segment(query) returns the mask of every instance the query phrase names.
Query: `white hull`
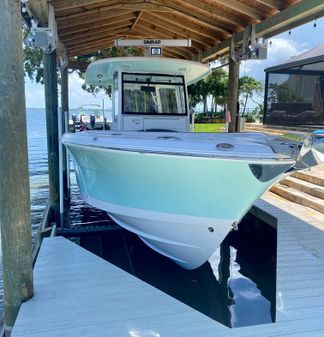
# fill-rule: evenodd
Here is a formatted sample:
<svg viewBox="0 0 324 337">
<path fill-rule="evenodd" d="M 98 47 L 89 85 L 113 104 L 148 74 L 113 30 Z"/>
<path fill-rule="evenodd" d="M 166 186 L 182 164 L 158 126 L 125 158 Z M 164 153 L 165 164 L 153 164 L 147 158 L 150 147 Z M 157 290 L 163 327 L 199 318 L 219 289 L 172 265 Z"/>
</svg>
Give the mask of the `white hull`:
<svg viewBox="0 0 324 337">
<path fill-rule="evenodd" d="M 122 227 L 136 234 L 150 247 L 161 254 L 171 259 L 185 269 L 194 269 L 202 265 L 212 254 L 221 243 L 232 228 L 232 221 L 221 219 L 216 220 L 214 219 L 184 215 L 179 215 L 175 214 L 137 209 L 113 204 L 83 195 L 87 202 L 95 207 L 105 210 L 112 218 L 117 223 Z"/>
</svg>

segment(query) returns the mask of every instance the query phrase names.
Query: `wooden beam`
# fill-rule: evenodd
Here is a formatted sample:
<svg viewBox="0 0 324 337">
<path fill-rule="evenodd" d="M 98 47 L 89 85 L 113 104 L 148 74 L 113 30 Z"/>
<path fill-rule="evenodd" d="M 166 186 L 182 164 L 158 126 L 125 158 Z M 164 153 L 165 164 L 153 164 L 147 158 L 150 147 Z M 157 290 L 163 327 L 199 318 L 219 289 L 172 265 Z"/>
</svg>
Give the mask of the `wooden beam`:
<svg viewBox="0 0 324 337">
<path fill-rule="evenodd" d="M 150 1 L 128 0 L 121 0 L 118 4 L 118 8 L 131 9 L 129 10 L 136 11 L 143 10 L 147 11 L 151 11 L 168 12 L 172 11 L 172 9 L 149 0 Z M 100 5 L 107 2 L 107 0 L 75 0 L 63 1 L 49 0 L 49 2 L 53 4 L 57 13 L 62 12 L 69 9 L 78 8 L 86 6 L 97 5 L 100 7 Z"/>
<path fill-rule="evenodd" d="M 58 28 L 60 33 L 63 30 L 67 30 L 82 26 L 94 25 L 102 23 L 112 23 L 119 22 L 127 20 L 132 20 L 136 18 L 136 14 L 131 12 L 120 12 L 116 10 L 116 14 L 112 13 L 109 14 L 105 13 L 100 13 L 97 15 L 93 16 L 93 15 L 88 18 L 86 17 L 68 20 L 61 23 Z"/>
<path fill-rule="evenodd" d="M 315 19 L 324 15 L 324 5 L 323 0 L 302 0 L 302 1 L 293 6 L 289 7 L 257 24 L 256 25 L 256 37 L 268 37 L 276 35 L 295 27 Z M 226 53 L 228 53 L 230 44 L 230 39 L 227 39 L 214 47 L 202 53 L 201 60 L 205 62 L 212 60 Z M 241 43 L 243 39 L 243 32 L 236 34 L 235 43 Z"/>
<path fill-rule="evenodd" d="M 237 11 L 254 19 L 260 20 L 265 19 L 263 18 L 267 16 L 264 13 L 259 10 L 254 6 L 250 6 L 236 0 L 216 0 L 213 2 L 218 3 L 231 9 L 232 10 Z"/>
<path fill-rule="evenodd" d="M 158 15 L 154 13 L 147 13 L 148 16 L 154 17 L 154 24 L 156 21 L 156 19 L 163 22 L 169 26 L 170 26 L 170 24 L 175 26 L 179 29 L 181 29 L 189 35 L 191 34 L 195 34 L 196 36 L 200 36 L 201 38 L 205 38 L 209 39 L 214 43 L 218 42 L 223 36 L 217 32 L 214 31 L 194 24 L 190 22 L 187 21 L 189 20 L 184 20 L 176 14 L 160 15 Z"/>
<path fill-rule="evenodd" d="M 81 7 L 93 5 L 97 5 L 99 6 L 103 3 L 107 2 L 107 0 L 70 0 L 66 1 L 56 0 L 46 0 L 54 6 L 56 12 L 65 11 L 71 9 L 79 8 Z"/>
<path fill-rule="evenodd" d="M 31 298 L 33 293 L 32 250 L 30 214 L 30 195 L 27 140 L 24 73 L 23 66 L 21 15 L 20 1 L 0 0 L 0 7 L 0 123 L 1 127 L 0 148 L 0 201 L 1 209 L 0 214 L 4 296 L 4 313 L 5 335 L 9 336 L 17 316 L 21 303 Z"/>
<path fill-rule="evenodd" d="M 47 26 L 48 22 L 48 4 L 46 0 L 29 0 L 27 4 L 29 9 L 30 9 L 35 17 L 41 26 Z"/>
<path fill-rule="evenodd" d="M 106 19 L 96 22 L 87 24 L 83 23 L 78 24 L 73 27 L 71 27 L 68 29 L 60 29 L 59 31 L 59 35 L 62 39 L 64 35 L 65 36 L 83 32 L 87 32 L 94 29 L 100 30 L 101 29 L 111 27 L 109 28 L 113 29 L 117 27 L 120 27 L 120 23 L 124 25 L 124 23 L 130 21 L 131 23 L 133 22 L 129 20 L 133 20 L 136 16 L 133 14 L 129 14 L 127 15 L 119 16 L 115 18 L 111 18 L 111 19 L 107 21 Z"/>
<path fill-rule="evenodd" d="M 96 27 L 88 29 L 80 34 L 80 32 L 78 32 L 71 34 L 65 33 L 62 37 L 63 40 L 70 40 L 77 39 L 81 36 L 88 34 L 94 34 L 98 33 L 98 30 L 100 30 L 100 32 L 105 33 L 119 29 L 123 27 L 129 27 L 131 26 L 133 22 L 130 20 L 122 22 L 118 23 L 115 23 L 110 26 L 103 26 L 103 29 L 98 28 Z"/>
<path fill-rule="evenodd" d="M 44 76 L 45 101 L 46 121 L 47 140 L 48 158 L 49 193 L 51 213 L 59 226 L 60 224 L 59 199 L 59 150 L 58 127 L 58 100 L 57 77 L 56 50 L 50 54 L 43 52 Z"/>
<path fill-rule="evenodd" d="M 229 132 L 236 132 L 237 128 L 236 126 L 237 104 L 238 100 L 239 72 L 239 62 L 236 61 L 229 57 L 229 72 L 228 77 L 229 75 L 228 88 L 228 99 L 227 108 L 230 112 L 231 119 L 231 123 L 229 123 Z"/>
<path fill-rule="evenodd" d="M 110 7 L 109 9 L 102 10 L 98 11 L 98 9 L 89 11 L 85 11 L 81 13 L 76 13 L 60 17 L 57 18 L 57 20 L 59 27 L 63 26 L 68 27 L 80 23 L 80 21 L 86 22 L 90 21 L 93 22 L 98 21 L 102 19 L 109 19 L 120 15 L 132 13 L 128 10 L 123 10 L 115 8 L 113 11 Z"/>
<path fill-rule="evenodd" d="M 223 23 L 221 15 L 217 16 L 213 14 L 213 19 L 196 11 L 181 5 L 179 5 L 173 0 L 154 0 L 159 1 L 167 2 L 168 6 L 172 7 L 175 11 L 174 13 L 180 16 L 185 20 L 189 20 L 200 27 L 204 27 L 223 35 L 224 38 L 228 37 L 234 31 L 239 31 L 244 28 L 236 24 L 228 23 Z"/>
<path fill-rule="evenodd" d="M 143 11 L 139 11 L 137 15 L 137 17 L 134 22 L 130 30 L 133 31 L 136 26 L 143 13 Z"/>
<path fill-rule="evenodd" d="M 207 39 L 203 36 L 186 28 L 176 25 L 175 23 L 172 25 L 169 20 L 162 19 L 157 16 L 152 16 L 152 14 L 145 13 L 145 17 L 144 14 L 141 19 L 141 23 L 145 22 L 145 26 L 150 27 L 151 29 L 159 31 L 159 30 L 168 31 L 172 33 L 176 33 L 184 38 L 189 38 L 204 45 L 206 49 L 207 48 L 213 46 L 218 40 Z"/>
<path fill-rule="evenodd" d="M 68 78 L 68 67 L 66 66 L 61 69 L 61 108 L 62 114 L 61 112 L 62 121 L 61 119 L 62 127 L 62 132 L 61 137 L 63 135 L 65 131 L 65 127 L 66 119 L 66 117 L 68 122 L 69 118 L 69 101 Z M 67 196 L 68 198 L 68 173 L 67 166 L 68 166 L 65 146 L 60 145 L 62 146 L 62 160 L 63 182 L 63 193 L 64 197 L 63 201 Z M 60 224 L 63 226 L 64 224 L 65 223 Z"/>
<path fill-rule="evenodd" d="M 292 4 L 288 2 L 290 1 L 274 0 L 257 0 L 258 2 L 273 8 L 279 10 L 281 10 L 285 8 L 290 5 Z M 298 2 L 298 0 L 297 1 L 294 2 Z"/>
<path fill-rule="evenodd" d="M 71 48 L 67 49 L 68 58 L 69 57 L 83 55 L 93 53 L 98 51 L 99 50 L 108 48 L 113 46 L 114 44 L 115 38 L 121 38 L 125 35 L 119 35 L 114 38 L 105 40 L 106 41 L 102 41 L 92 44 L 88 44 L 87 46 L 81 47 Z"/>
<path fill-rule="evenodd" d="M 98 41 L 105 39 L 109 37 L 113 37 L 124 32 L 126 33 L 126 32 L 130 30 L 130 29 L 129 25 L 125 27 L 121 27 L 118 29 L 111 30 L 113 29 L 111 29 L 100 32 L 100 34 L 96 34 L 96 33 L 82 35 L 77 38 L 75 38 L 63 40 L 64 42 L 65 47 L 68 48 L 72 46 L 73 45 L 79 45 L 86 44 Z"/>
</svg>

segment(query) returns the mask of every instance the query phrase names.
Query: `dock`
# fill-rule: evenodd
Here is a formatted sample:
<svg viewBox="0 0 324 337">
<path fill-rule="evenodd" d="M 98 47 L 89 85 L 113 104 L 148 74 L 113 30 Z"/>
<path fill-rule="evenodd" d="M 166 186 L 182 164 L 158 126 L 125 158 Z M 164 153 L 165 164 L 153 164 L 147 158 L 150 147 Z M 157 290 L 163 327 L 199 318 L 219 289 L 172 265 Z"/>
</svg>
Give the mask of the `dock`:
<svg viewBox="0 0 324 337">
<path fill-rule="evenodd" d="M 268 195 L 257 201 L 255 207 L 261 211 L 277 218 L 277 229 L 278 233 L 277 250 L 276 322 L 272 323 L 231 329 L 215 321 L 82 248 L 67 239 L 60 237 L 44 239 L 34 270 L 34 280 L 35 294 L 33 298 L 22 305 L 11 336 L 16 337 L 97 336 L 116 336 L 120 337 L 151 336 L 205 336 L 292 336 L 315 337 L 324 335 L 324 222 L 312 213 L 298 218 L 286 211 L 292 210 L 279 200 L 276 204 L 274 196 Z"/>
</svg>

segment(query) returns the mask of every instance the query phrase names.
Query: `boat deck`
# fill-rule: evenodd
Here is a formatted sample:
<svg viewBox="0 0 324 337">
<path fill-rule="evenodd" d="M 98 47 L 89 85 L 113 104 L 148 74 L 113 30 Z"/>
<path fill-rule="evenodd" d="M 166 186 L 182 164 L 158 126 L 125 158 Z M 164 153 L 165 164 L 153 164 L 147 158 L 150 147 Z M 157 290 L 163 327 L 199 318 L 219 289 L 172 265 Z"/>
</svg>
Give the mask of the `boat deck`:
<svg viewBox="0 0 324 337">
<path fill-rule="evenodd" d="M 127 273 L 62 237 L 49 238 L 44 240 L 34 271 L 35 295 L 31 300 L 22 305 L 11 336 L 18 337 L 96 336 L 132 337 L 185 336 L 235 336 L 239 337 L 250 336 L 302 336 L 317 337 L 324 335 L 324 224 L 314 217 L 308 221 L 297 218 L 281 209 L 287 207 L 280 203 L 276 206 L 260 198 L 255 205 L 278 218 L 277 287 L 276 323 L 259 325 L 232 329 L 226 327 L 131 275 Z"/>
</svg>

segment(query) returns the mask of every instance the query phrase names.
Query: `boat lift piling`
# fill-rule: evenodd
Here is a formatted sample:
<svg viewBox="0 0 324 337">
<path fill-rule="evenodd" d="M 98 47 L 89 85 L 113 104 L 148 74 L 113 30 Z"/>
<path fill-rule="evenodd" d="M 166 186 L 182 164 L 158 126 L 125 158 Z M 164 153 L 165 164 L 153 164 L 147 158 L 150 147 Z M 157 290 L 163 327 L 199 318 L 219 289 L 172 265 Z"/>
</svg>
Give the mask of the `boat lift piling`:
<svg viewBox="0 0 324 337">
<path fill-rule="evenodd" d="M 30 198 L 29 177 L 27 143 L 26 116 L 22 44 L 21 15 L 20 1 L 0 0 L 0 7 L 0 107 L 0 124 L 2 124 L 0 142 L 0 202 L 1 208 L 0 217 L 4 288 L 4 317 L 5 335 L 9 336 L 16 319 L 21 303 L 33 297 L 32 249 L 30 215 Z"/>
<path fill-rule="evenodd" d="M 68 88 L 68 66 L 66 65 L 60 69 L 61 77 L 61 116 L 62 132 L 60 136 L 64 133 L 68 131 L 66 127 L 68 122 L 69 116 L 69 111 Z M 62 153 L 62 162 L 63 184 L 63 194 L 64 198 L 67 197 L 68 193 L 68 184 L 67 161 L 67 152 L 64 146 L 61 147 Z"/>
<path fill-rule="evenodd" d="M 239 62 L 236 57 L 235 50 L 235 34 L 232 35 L 230 46 L 229 67 L 228 102 L 228 109 L 231 115 L 231 123 L 229 123 L 229 132 L 243 131 L 236 128 L 236 114 L 238 113 L 237 108 L 238 97 L 239 93 L 238 89 L 239 83 Z"/>
<path fill-rule="evenodd" d="M 58 118 L 58 100 L 57 77 L 57 73 L 56 52 L 55 50 L 49 54 L 44 52 L 43 51 L 44 74 L 45 98 L 46 122 L 48 157 L 49 192 L 49 196 L 51 215 L 59 227 L 60 225 L 60 199 L 59 168 L 59 141 Z"/>
</svg>

